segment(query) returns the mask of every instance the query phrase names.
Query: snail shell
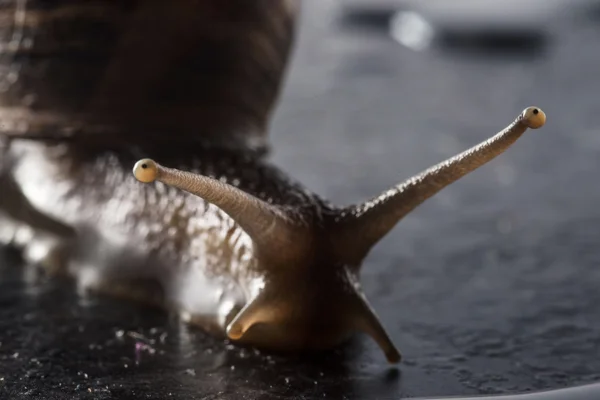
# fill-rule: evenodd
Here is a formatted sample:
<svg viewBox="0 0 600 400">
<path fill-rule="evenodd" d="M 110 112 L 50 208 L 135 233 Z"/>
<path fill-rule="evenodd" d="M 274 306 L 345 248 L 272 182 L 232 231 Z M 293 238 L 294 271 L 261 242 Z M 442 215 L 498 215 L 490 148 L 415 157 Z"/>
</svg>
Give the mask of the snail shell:
<svg viewBox="0 0 600 400">
<path fill-rule="evenodd" d="M 225 143 L 231 146 L 264 146 L 270 112 L 277 98 L 294 38 L 295 19 L 298 1 L 240 0 L 208 1 L 186 0 L 162 0 L 30 1 L 12 0 L 0 10 L 0 89 L 2 93 L 0 104 L 0 133 L 34 137 L 69 138 L 127 147 L 142 140 L 154 143 L 195 142 Z"/>
</svg>

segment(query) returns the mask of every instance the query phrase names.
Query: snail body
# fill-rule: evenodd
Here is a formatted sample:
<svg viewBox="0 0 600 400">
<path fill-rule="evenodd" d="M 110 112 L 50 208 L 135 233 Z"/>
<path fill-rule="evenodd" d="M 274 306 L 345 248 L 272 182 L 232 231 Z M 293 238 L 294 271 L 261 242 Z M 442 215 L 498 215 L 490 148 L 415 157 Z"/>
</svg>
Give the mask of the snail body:
<svg viewBox="0 0 600 400">
<path fill-rule="evenodd" d="M 336 207 L 303 187 L 270 163 L 265 153 L 269 116 L 276 100 L 292 40 L 297 3 L 289 0 L 247 2 L 232 0 L 226 2 L 179 0 L 175 2 L 123 2 L 116 12 L 114 2 L 98 2 L 101 17 L 113 21 L 119 39 L 104 53 L 107 61 L 88 92 L 82 89 L 78 97 L 47 89 L 49 100 L 54 92 L 63 108 L 43 102 L 38 106 L 13 115 L 31 122 L 27 129 L 2 132 L 5 144 L 0 161 L 0 178 L 6 191 L 0 199 L 1 240 L 21 246 L 29 261 L 74 278 L 82 288 L 149 302 L 174 311 L 187 320 L 235 342 L 276 350 L 326 349 L 338 345 L 355 332 L 367 333 L 378 343 L 389 362 L 397 363 L 401 356 L 360 288 L 360 268 L 372 247 L 409 212 L 448 185 L 500 155 L 529 128 L 537 129 L 546 123 L 542 109 L 527 107 L 504 131 L 359 205 Z M 178 41 L 157 46 L 150 71 L 135 73 L 153 32 L 147 21 L 162 21 L 163 34 Z M 76 14 L 77 6 L 66 0 L 50 11 Z M 166 79 L 175 69 L 191 80 L 185 91 L 179 78 L 172 82 Z M 192 67 L 199 58 L 204 63 L 197 77 Z M 145 96 L 158 90 L 163 97 Z M 43 80 L 32 85 L 46 89 Z M 70 59 L 54 61 L 59 67 Z M 201 21 L 213 23 L 209 30 Z"/>
</svg>

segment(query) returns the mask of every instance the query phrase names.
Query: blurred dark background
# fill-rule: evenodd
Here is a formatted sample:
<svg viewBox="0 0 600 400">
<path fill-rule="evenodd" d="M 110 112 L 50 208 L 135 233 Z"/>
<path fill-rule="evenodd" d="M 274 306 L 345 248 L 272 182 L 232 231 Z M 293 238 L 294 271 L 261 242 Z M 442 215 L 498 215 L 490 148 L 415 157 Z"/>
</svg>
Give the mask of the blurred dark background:
<svg viewBox="0 0 600 400">
<path fill-rule="evenodd" d="M 405 358 L 398 368 L 391 369 L 370 339 L 359 337 L 347 346 L 314 358 L 290 359 L 230 346 L 153 310 L 104 298 L 80 296 L 70 283 L 48 279 L 21 266 L 15 256 L 6 251 L 0 264 L 0 397 L 4 398 L 295 399 L 399 399 L 403 397 L 499 393 L 563 387 L 600 380 L 600 291 L 600 181 L 600 4 L 591 0 L 455 1 L 449 12 L 449 1 L 306 0 L 296 49 L 271 134 L 274 162 L 308 187 L 341 205 L 361 201 L 396 183 L 483 140 L 507 125 L 525 106 L 539 105 L 549 117 L 545 128 L 529 132 L 501 157 L 441 192 L 405 219 L 371 254 L 364 268 L 363 280 L 366 293 Z"/>
</svg>

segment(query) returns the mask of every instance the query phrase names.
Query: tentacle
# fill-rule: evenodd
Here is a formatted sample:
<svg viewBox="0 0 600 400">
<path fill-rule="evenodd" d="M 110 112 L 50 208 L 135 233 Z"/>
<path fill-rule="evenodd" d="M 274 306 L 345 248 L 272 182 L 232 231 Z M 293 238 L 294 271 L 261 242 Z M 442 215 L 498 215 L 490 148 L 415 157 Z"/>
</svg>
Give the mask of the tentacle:
<svg viewBox="0 0 600 400">
<path fill-rule="evenodd" d="M 293 249 L 300 249 L 304 235 L 300 228 L 293 223 L 280 209 L 249 194 L 235 187 L 208 177 L 178 170 L 164 167 L 149 159 L 144 159 L 137 162 L 134 168 L 134 176 L 140 181 L 146 183 L 158 181 L 198 196 L 215 205 L 230 216 L 251 238 L 263 255 L 267 254 L 277 257 L 282 257 L 286 254 L 291 255 Z"/>
<path fill-rule="evenodd" d="M 370 336 L 379 346 L 390 363 L 398 363 L 401 359 L 401 355 L 400 353 L 388 335 L 385 329 L 381 323 L 377 315 L 364 296 L 358 295 L 355 300 L 352 308 L 354 315 L 354 320 L 353 322 L 356 329 Z"/>
<path fill-rule="evenodd" d="M 347 258 L 349 262 L 360 262 L 372 247 L 390 231 L 404 216 L 445 187 L 492 160 L 506 150 L 529 128 L 536 129 L 542 127 L 546 121 L 546 116 L 540 108 L 530 107 L 522 112 L 513 123 L 491 138 L 429 169 L 386 191 L 381 195 L 362 204 L 349 207 L 341 211 L 335 227 L 333 241 L 339 254 Z"/>
<path fill-rule="evenodd" d="M 226 333 L 229 338 L 233 340 L 240 340 L 249 329 L 256 324 L 261 323 L 266 323 L 274 320 L 275 309 L 268 305 L 272 303 L 262 301 L 260 294 L 258 297 L 247 303 L 245 307 L 236 315 L 226 328 Z"/>
</svg>

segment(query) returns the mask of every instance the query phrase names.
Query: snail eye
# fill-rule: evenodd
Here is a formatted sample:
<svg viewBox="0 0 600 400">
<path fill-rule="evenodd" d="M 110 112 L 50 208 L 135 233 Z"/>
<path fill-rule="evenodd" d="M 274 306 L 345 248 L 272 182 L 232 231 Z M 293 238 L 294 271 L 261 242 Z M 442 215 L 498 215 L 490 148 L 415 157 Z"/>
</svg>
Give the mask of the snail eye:
<svg viewBox="0 0 600 400">
<path fill-rule="evenodd" d="M 529 128 L 536 129 L 541 127 L 545 124 L 546 120 L 546 116 L 544 112 L 540 108 L 536 107 L 530 107 L 525 109 L 522 116 L 522 120 Z"/>
<path fill-rule="evenodd" d="M 153 160 L 149 159 L 143 159 L 138 161 L 135 165 L 133 169 L 133 173 L 136 179 L 141 182 L 146 183 L 151 183 L 157 179 L 158 171 L 157 164 Z"/>
</svg>

